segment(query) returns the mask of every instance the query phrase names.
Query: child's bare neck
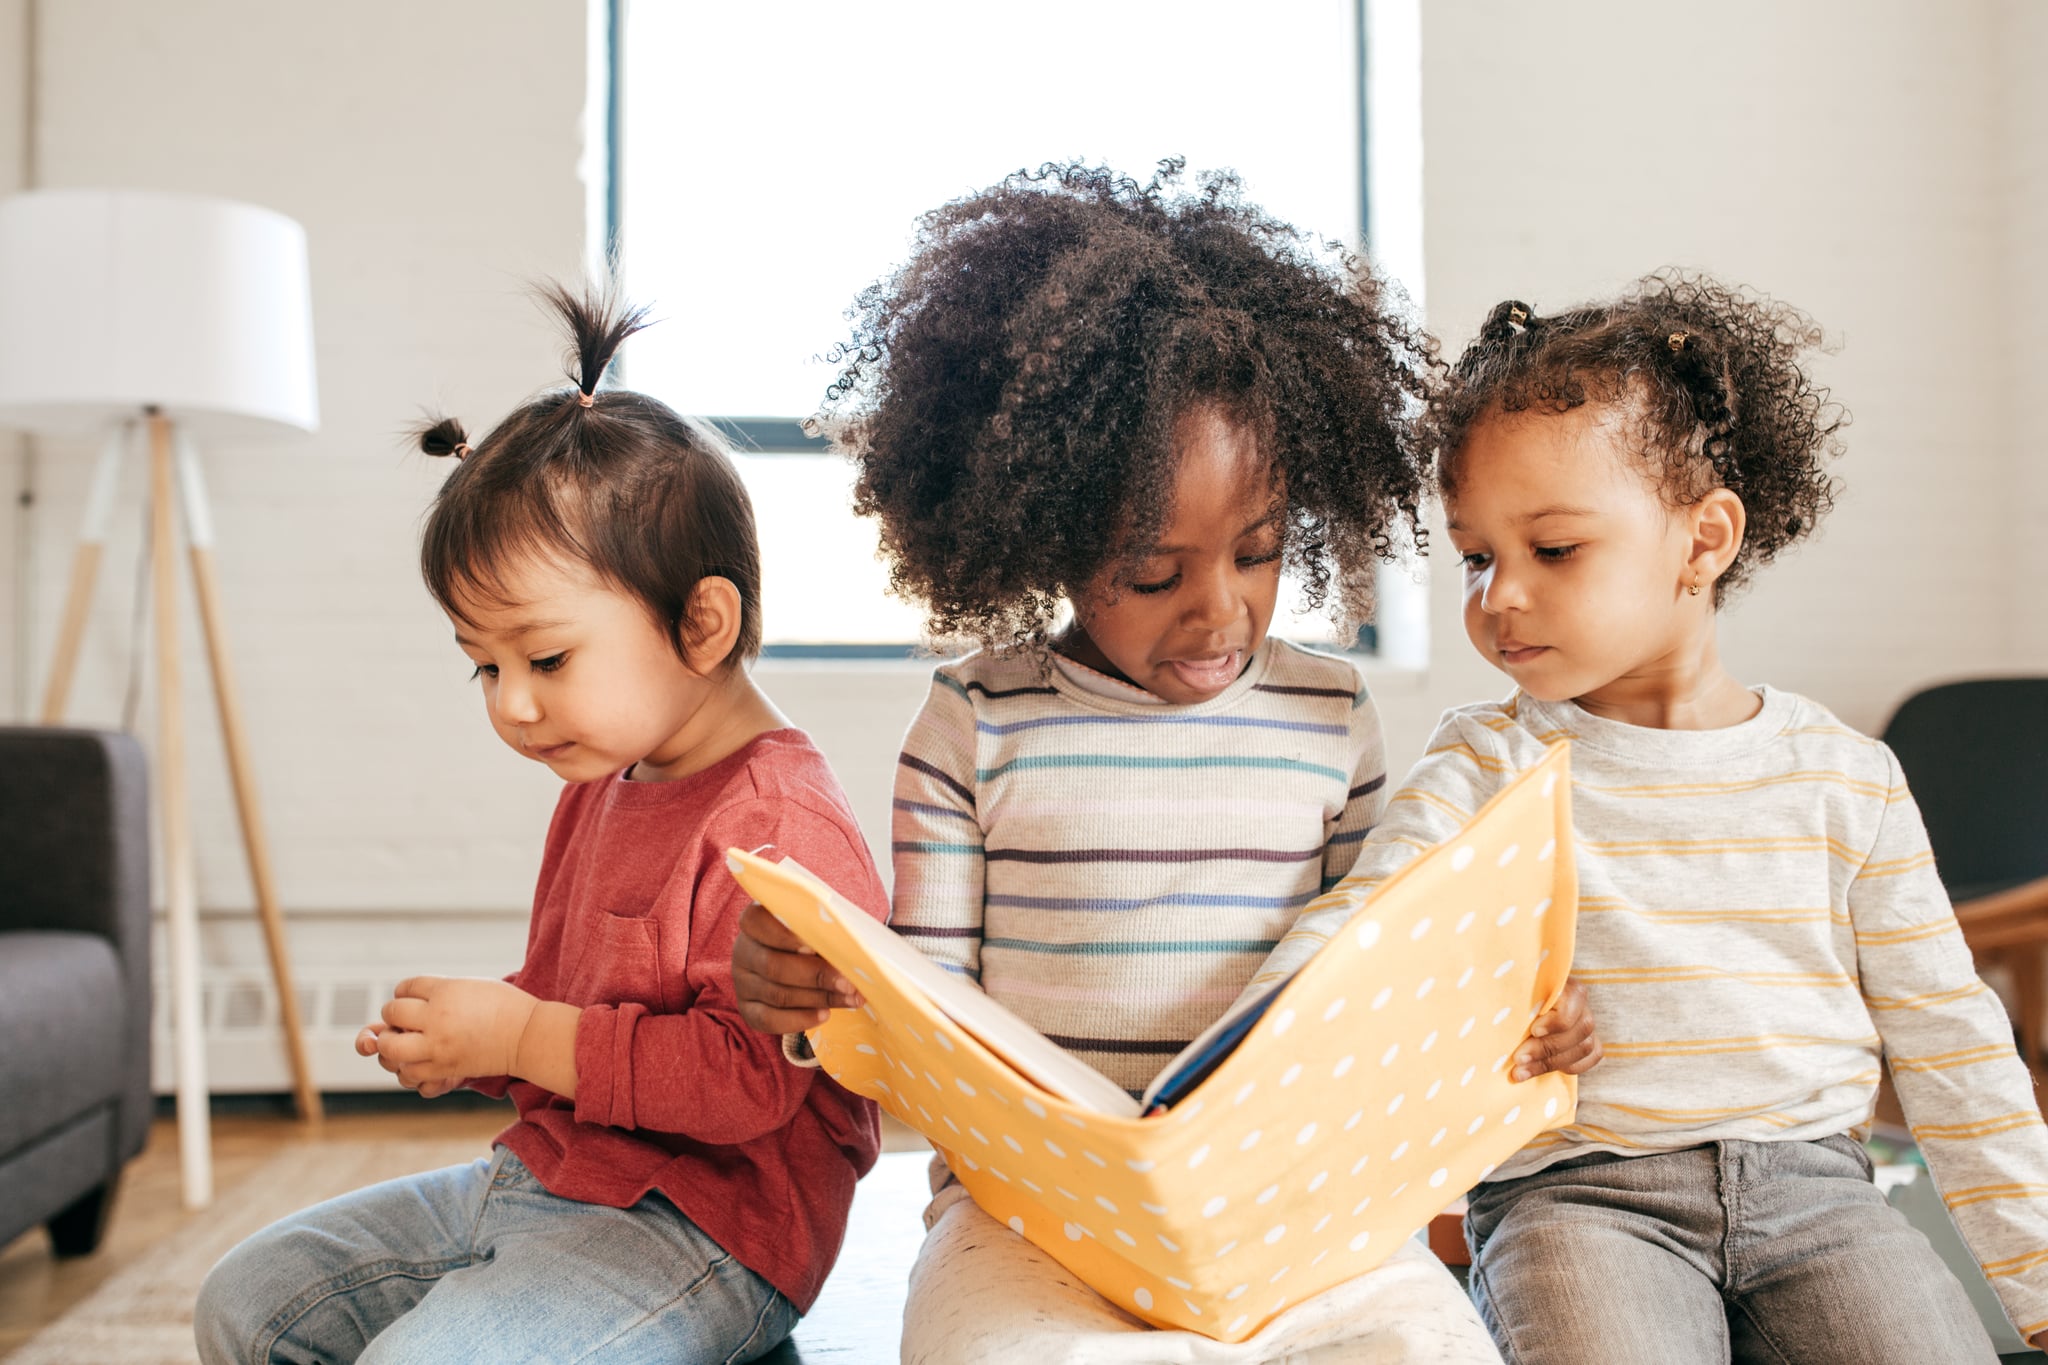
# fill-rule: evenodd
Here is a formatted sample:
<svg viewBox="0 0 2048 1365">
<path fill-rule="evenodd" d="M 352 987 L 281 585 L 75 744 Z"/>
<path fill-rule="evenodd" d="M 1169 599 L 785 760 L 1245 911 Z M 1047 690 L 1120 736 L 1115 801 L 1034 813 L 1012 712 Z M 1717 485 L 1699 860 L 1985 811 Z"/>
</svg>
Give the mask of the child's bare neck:
<svg viewBox="0 0 2048 1365">
<path fill-rule="evenodd" d="M 704 770 L 727 758 L 764 733 L 789 727 L 790 721 L 754 683 L 744 667 L 735 665 L 671 739 L 629 769 L 629 780 L 653 782 L 674 781 Z"/>
<path fill-rule="evenodd" d="M 1753 718 L 1762 708 L 1761 699 L 1721 667 L 1711 634 L 1703 640 L 1661 658 L 1651 660 L 1607 684 L 1574 699 L 1583 709 L 1597 716 L 1645 728 L 1673 730 L 1704 730 L 1726 728 Z"/>
<path fill-rule="evenodd" d="M 1582 708 L 1595 715 L 1644 728 L 1671 730 L 1705 730 L 1726 728 L 1752 719 L 1764 705 L 1757 694 L 1724 675 L 1726 687 L 1717 687 L 1706 693 L 1693 695 L 1644 695 L 1636 698 L 1610 697 L 1607 689 L 1575 699 Z"/>
</svg>

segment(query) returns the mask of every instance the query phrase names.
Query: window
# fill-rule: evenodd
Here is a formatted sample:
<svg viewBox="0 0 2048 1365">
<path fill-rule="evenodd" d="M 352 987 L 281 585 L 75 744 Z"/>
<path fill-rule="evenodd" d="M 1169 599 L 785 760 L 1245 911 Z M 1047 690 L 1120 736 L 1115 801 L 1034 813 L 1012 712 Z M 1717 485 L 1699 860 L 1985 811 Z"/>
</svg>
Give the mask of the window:
<svg viewBox="0 0 2048 1365">
<path fill-rule="evenodd" d="M 1305 0 L 1253 10 L 1234 0 L 1102 4 L 1100 0 L 1045 0 L 1025 8 L 904 0 L 878 5 L 689 6 L 615 0 L 614 210 L 624 288 L 661 322 L 634 342 L 631 382 L 685 411 L 717 417 L 735 434 L 762 527 L 768 652 L 888 652 L 917 636 L 921 612 L 888 596 L 872 526 L 849 513 L 850 469 L 802 437 L 797 422 L 817 408 L 835 368 L 823 358 L 847 331 L 843 312 L 860 290 L 904 259 L 917 214 L 1023 167 L 1081 155 L 1142 176 L 1164 155 L 1186 156 L 1190 170 L 1234 167 L 1254 202 L 1312 231 L 1357 240 L 1361 221 L 1361 0 Z M 1325 622 L 1281 617 L 1285 634 L 1329 638 Z"/>
</svg>

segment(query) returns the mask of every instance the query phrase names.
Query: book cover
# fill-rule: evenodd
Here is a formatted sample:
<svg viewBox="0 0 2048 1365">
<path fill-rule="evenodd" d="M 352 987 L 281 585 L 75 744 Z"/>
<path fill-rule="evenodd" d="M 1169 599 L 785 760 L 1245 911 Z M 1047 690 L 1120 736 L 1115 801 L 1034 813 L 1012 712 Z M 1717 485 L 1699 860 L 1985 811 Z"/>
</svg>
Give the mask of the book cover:
<svg viewBox="0 0 2048 1365">
<path fill-rule="evenodd" d="M 825 1070 L 930 1138 L 982 1208 L 1142 1320 L 1232 1342 L 1244 1340 L 1290 1304 L 1373 1268 L 1532 1136 L 1573 1119 L 1576 1081 L 1556 1073 L 1512 1084 L 1507 1064 L 1533 1018 L 1554 1003 L 1568 975 L 1578 897 L 1570 828 L 1568 747 L 1560 744 L 1479 810 L 1461 832 L 1371 890 L 1336 887 L 1360 906 L 1342 930 L 1269 1001 L 1239 1043 L 1166 1114 L 1141 1118 L 1137 1102 L 965 982 L 954 979 L 799 868 L 733 850 L 731 862 L 741 885 L 860 986 L 866 1007 L 838 1012 L 809 1036 Z"/>
</svg>

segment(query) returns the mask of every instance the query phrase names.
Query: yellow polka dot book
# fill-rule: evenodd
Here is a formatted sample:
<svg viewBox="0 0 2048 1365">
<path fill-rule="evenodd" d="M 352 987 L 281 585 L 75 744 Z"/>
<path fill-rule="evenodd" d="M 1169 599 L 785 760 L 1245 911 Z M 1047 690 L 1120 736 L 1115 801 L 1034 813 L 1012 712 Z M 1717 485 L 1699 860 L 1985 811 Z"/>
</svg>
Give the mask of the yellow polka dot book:
<svg viewBox="0 0 2048 1365">
<path fill-rule="evenodd" d="M 1557 1073 L 1513 1084 L 1508 1061 L 1534 1017 L 1556 1001 L 1569 971 L 1577 903 L 1567 746 L 1561 744 L 1480 809 L 1461 831 L 1389 877 L 1307 965 L 1263 1000 L 1216 1023 L 1136 1100 L 960 978 L 948 974 L 794 863 L 733 850 L 729 860 L 740 883 L 812 948 L 859 984 L 865 1007 L 839 1011 L 809 1035 L 821 1064 L 834 1078 L 927 1136 L 985 1211 L 1048 1253 L 1104 1296 L 1148 1322 L 1231 1342 L 1245 1340 L 1289 1305 L 1369 1270 L 1537 1133 L 1572 1121 L 1577 1083 Z"/>
</svg>

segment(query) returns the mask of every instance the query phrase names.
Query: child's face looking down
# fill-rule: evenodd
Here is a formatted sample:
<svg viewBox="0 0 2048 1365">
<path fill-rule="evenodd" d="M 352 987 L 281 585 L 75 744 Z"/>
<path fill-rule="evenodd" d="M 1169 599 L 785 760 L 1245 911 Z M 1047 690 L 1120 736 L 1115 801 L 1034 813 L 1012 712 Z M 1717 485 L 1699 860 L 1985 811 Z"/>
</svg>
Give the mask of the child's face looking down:
<svg viewBox="0 0 2048 1365">
<path fill-rule="evenodd" d="M 1447 498 L 1448 531 L 1464 568 L 1464 624 L 1475 648 L 1535 698 L 1574 699 L 1596 710 L 1671 689 L 1682 691 L 1713 665 L 1713 581 L 1741 541 L 1741 503 L 1725 488 L 1684 509 L 1670 507 L 1624 441 L 1627 409 L 1589 403 L 1563 413 L 1494 414 L 1474 425 L 1458 455 L 1456 491 Z"/>
<path fill-rule="evenodd" d="M 1075 624 L 1059 647 L 1073 659 L 1139 686 L 1168 702 L 1187 705 L 1217 696 L 1235 680 L 1265 638 L 1277 598 L 1282 543 L 1273 483 L 1253 433 L 1211 404 L 1189 410 L 1176 425 L 1173 515 L 1154 545 L 1134 559 L 1106 569 L 1077 596 Z"/>
<path fill-rule="evenodd" d="M 471 623 L 451 616 L 458 644 L 477 667 L 489 719 L 498 736 L 517 753 L 543 763 L 567 782 L 594 780 L 639 763 L 635 776 L 657 780 L 686 759 L 699 738 L 692 723 L 717 688 L 716 675 L 703 677 L 686 666 L 644 604 L 602 582 L 586 566 L 532 557 L 512 567 L 500 585 L 503 603 L 460 599 Z"/>
</svg>

